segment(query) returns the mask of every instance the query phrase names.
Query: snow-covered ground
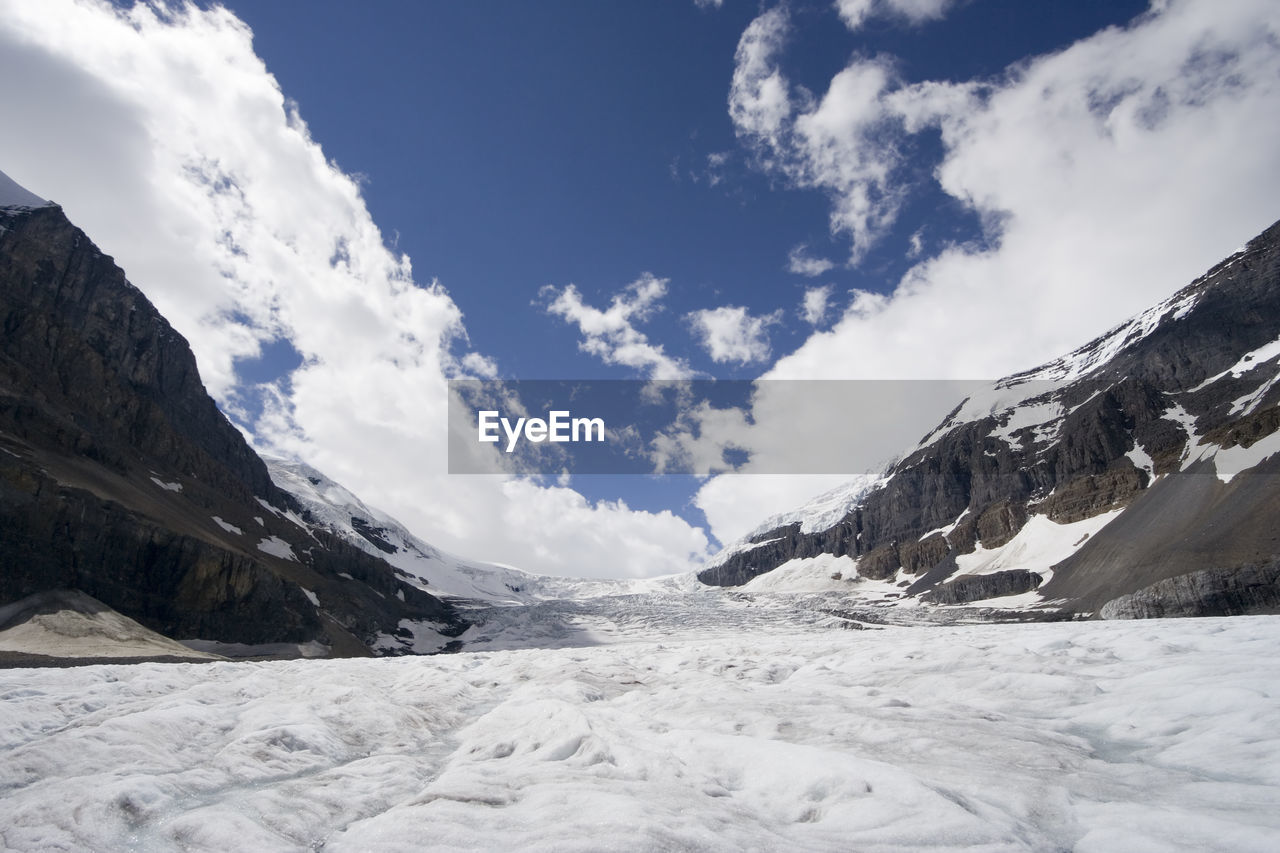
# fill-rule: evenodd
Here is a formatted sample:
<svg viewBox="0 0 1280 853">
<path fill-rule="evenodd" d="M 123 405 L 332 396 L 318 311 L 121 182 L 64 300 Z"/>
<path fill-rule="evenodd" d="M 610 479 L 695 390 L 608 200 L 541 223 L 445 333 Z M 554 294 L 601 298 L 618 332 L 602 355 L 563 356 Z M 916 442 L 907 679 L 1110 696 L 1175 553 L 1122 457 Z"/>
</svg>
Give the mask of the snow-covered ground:
<svg viewBox="0 0 1280 853">
<path fill-rule="evenodd" d="M 844 631 L 780 624 L 776 630 L 747 630 L 733 619 L 683 632 L 669 627 L 608 645 L 398 659 L 114 666 L 0 671 L 0 847 L 22 850 L 516 850 L 573 851 L 698 850 L 1275 851 L 1280 832 L 1280 616 L 1224 619 L 963 626 Z"/>
</svg>

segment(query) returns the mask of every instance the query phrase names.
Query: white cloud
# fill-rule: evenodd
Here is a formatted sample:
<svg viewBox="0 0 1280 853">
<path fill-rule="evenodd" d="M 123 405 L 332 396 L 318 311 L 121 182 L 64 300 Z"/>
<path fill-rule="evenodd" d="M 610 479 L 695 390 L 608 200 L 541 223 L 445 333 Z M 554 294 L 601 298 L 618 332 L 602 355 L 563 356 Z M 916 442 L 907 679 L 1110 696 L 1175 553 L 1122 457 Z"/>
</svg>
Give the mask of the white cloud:
<svg viewBox="0 0 1280 853">
<path fill-rule="evenodd" d="M 815 326 L 824 325 L 828 319 L 828 312 L 833 289 L 832 285 L 826 285 L 819 287 L 809 288 L 805 292 L 802 304 L 801 316 L 809 324 Z"/>
<path fill-rule="evenodd" d="M 779 137 L 791 112 L 789 85 L 776 66 L 776 57 L 783 45 L 789 28 L 788 19 L 784 7 L 775 7 L 753 20 L 740 39 L 735 56 L 735 66 L 729 97 L 729 112 L 738 133 L 752 142 L 776 149 L 780 144 Z"/>
<path fill-rule="evenodd" d="M 797 187 L 823 190 L 834 199 L 829 221 L 832 234 L 845 235 L 851 242 L 850 261 L 856 263 L 896 217 L 900 203 L 900 192 L 891 179 L 902 158 L 897 148 L 885 139 L 898 131 L 901 119 L 889 110 L 883 96 L 895 86 L 895 73 L 890 63 L 880 58 L 858 58 L 834 77 L 823 97 L 816 102 L 802 92 L 793 99 L 789 82 L 777 63 L 789 27 L 784 7 L 776 7 L 755 19 L 740 38 L 729 98 L 729 112 L 737 134 L 755 156 L 758 167 L 769 173 L 779 175 Z"/>
<path fill-rule="evenodd" d="M 942 18 L 955 0 L 836 0 L 836 6 L 841 18 L 850 30 L 857 30 L 871 17 L 883 17 L 898 18 L 914 25 Z"/>
<path fill-rule="evenodd" d="M 642 322 L 661 309 L 661 300 L 666 294 L 668 281 L 646 273 L 613 297 L 608 308 L 603 310 L 587 305 L 576 287 L 572 283 L 558 290 L 550 284 L 541 289 L 541 297 L 547 301 L 547 312 L 577 326 L 583 338 L 579 345 L 581 350 L 599 358 L 607 364 L 630 367 L 644 372 L 648 378 L 664 380 L 689 378 L 693 373 L 684 361 L 667 355 L 662 345 L 651 343 L 646 335 L 635 328 L 634 323 Z"/>
<path fill-rule="evenodd" d="M 24 84 L 0 86 L 0 162 L 15 180 L 56 201 L 117 262 L 191 343 L 207 386 L 225 410 L 234 410 L 247 390 L 235 373 L 236 359 L 256 357 L 268 341 L 287 340 L 304 359 L 287 381 L 267 387 L 265 412 L 254 427 L 257 443 L 273 451 L 302 457 L 441 547 L 470 556 L 563 574 L 610 575 L 675 571 L 706 545 L 704 533 L 667 513 L 638 512 L 620 504 L 592 504 L 573 492 L 495 476 L 446 477 L 446 376 L 494 374 L 497 365 L 480 353 L 457 354 L 467 344 L 461 312 L 441 284 L 416 284 L 408 258 L 388 249 L 364 204 L 358 184 L 329 161 L 254 50 L 249 29 L 224 8 L 134 6 L 125 10 L 99 0 L 0 0 L 0 78 Z M 547 506 L 575 523 L 550 525 Z"/>
<path fill-rule="evenodd" d="M 679 472 L 691 472 L 699 476 L 706 476 L 715 470 L 730 470 L 735 467 L 726 455 L 728 451 L 750 449 L 753 425 L 748 422 L 746 409 L 734 407 L 716 407 L 703 400 L 695 404 L 691 400 L 670 427 L 652 439 L 648 452 L 656 473 Z"/>
<path fill-rule="evenodd" d="M 836 266 L 830 259 L 814 257 L 808 254 L 808 245 L 802 244 L 793 248 L 789 254 L 787 270 L 791 273 L 808 277 L 816 277 L 829 271 Z"/>
<path fill-rule="evenodd" d="M 797 117 L 796 126 L 820 113 L 886 116 L 891 129 L 878 143 L 896 149 L 903 135 L 940 127 L 945 153 L 936 173 L 944 191 L 977 213 L 986 225 L 989 249 L 955 244 L 924 255 L 889 295 L 858 294 L 843 319 L 777 363 L 773 376 L 996 376 L 1028 367 L 1075 347 L 1185 284 L 1275 219 L 1280 175 L 1280 8 L 1264 0 L 1223 3 L 1163 2 L 1128 27 L 1107 29 L 1068 48 L 1012 67 L 1000 80 L 900 85 L 889 76 L 868 87 L 850 89 L 837 75 L 819 110 Z M 836 193 L 833 217 L 863 203 L 854 181 L 851 194 Z M 848 171 L 858 175 L 881 156 L 860 151 Z M 808 150 L 792 146 L 793 170 L 813 168 Z M 833 144 L 825 172 L 837 173 L 844 149 Z M 858 79 L 867 73 L 864 60 L 849 66 Z"/>
<path fill-rule="evenodd" d="M 907 252 L 907 258 L 913 260 L 922 255 L 924 251 L 924 243 L 923 230 L 919 229 L 910 236 Z"/>
<path fill-rule="evenodd" d="M 468 378 L 491 379 L 499 376 L 499 368 L 494 360 L 479 353 L 472 352 L 466 354 L 460 361 L 462 372 L 455 378 Z"/>
<path fill-rule="evenodd" d="M 723 151 L 721 152 L 713 152 L 707 155 L 706 160 L 707 165 L 704 177 L 708 184 L 713 187 L 717 186 L 723 182 L 725 170 L 731 156 L 731 152 Z M 695 180 L 701 179 L 695 175 Z"/>
<path fill-rule="evenodd" d="M 752 316 L 744 306 L 723 306 L 713 309 L 704 309 L 689 313 L 687 317 L 696 336 L 714 362 L 744 365 L 767 361 L 771 353 L 768 331 L 768 327 L 781 321 L 782 310 L 761 316 Z"/>
</svg>

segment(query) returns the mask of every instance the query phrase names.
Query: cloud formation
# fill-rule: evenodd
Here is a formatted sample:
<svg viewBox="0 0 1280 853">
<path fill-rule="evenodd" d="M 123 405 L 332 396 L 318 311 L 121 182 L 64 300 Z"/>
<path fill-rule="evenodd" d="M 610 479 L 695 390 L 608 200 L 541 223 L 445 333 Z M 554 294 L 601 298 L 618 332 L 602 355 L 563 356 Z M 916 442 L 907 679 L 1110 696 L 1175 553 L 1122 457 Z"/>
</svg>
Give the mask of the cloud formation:
<svg viewBox="0 0 1280 853">
<path fill-rule="evenodd" d="M 809 254 L 807 245 L 802 244 L 793 248 L 789 254 L 787 268 L 791 273 L 808 277 L 816 277 L 833 269 L 836 265 L 828 259 L 815 257 Z"/>
<path fill-rule="evenodd" d="M 662 380 L 690 378 L 692 371 L 684 360 L 669 356 L 662 345 L 653 343 L 634 326 L 661 310 L 661 301 L 667 292 L 668 281 L 646 273 L 614 295 L 607 309 L 598 309 L 586 304 L 576 286 L 571 284 L 559 289 L 549 285 L 542 288 L 540 295 L 546 302 L 547 312 L 577 326 L 582 338 L 579 347 L 582 351 L 600 358 L 604 363 L 632 368 L 642 372 L 649 378 Z"/>
<path fill-rule="evenodd" d="M 748 365 L 767 361 L 772 353 L 767 328 L 782 321 L 782 309 L 766 315 L 754 316 L 743 306 L 723 306 L 713 309 L 704 309 L 689 313 L 687 317 L 696 337 L 715 363 Z"/>
<path fill-rule="evenodd" d="M 834 326 L 817 332 L 767 372 L 767 378 L 994 378 L 1034 366 L 1079 346 L 1185 285 L 1280 215 L 1280 7 L 1267 0 L 1235 0 L 1217 4 L 1167 0 L 1124 27 L 1108 28 L 1054 53 L 1019 62 L 995 79 L 907 83 L 896 78 L 888 61 L 855 57 L 816 103 L 795 95 L 778 58 L 788 27 L 780 7 L 760 15 L 741 36 L 729 110 L 744 143 L 758 152 L 757 166 L 792 183 L 831 194 L 831 225 L 850 240 L 854 258 L 884 232 L 907 188 L 896 170 L 899 153 L 918 132 L 940 132 L 944 155 L 934 171 L 941 189 L 984 223 L 982 243 L 929 245 L 918 230 L 902 250 L 917 262 L 888 293 L 858 292 Z M 765 503 L 751 494 L 771 492 L 773 485 L 740 477 L 724 487 L 707 485 L 697 498 L 718 537 L 748 527 Z"/>
<path fill-rule="evenodd" d="M 926 253 L 918 237 L 903 252 L 920 259 L 889 294 L 858 293 L 841 321 L 778 362 L 777 376 L 995 376 L 1031 366 L 1078 345 L 1184 284 L 1275 219 L 1280 165 L 1280 9 L 1264 0 L 1241 0 L 1215 5 L 1174 0 L 1159 3 L 1127 27 L 1106 29 L 1059 52 L 1018 63 L 996 80 L 904 83 L 888 59 L 855 57 L 817 100 L 794 96 L 778 58 L 788 26 L 781 7 L 760 15 L 741 37 L 729 109 L 743 142 L 762 152 L 757 165 L 797 186 L 819 189 L 831 195 L 831 227 L 848 238 L 855 258 L 883 234 L 910 188 L 897 170 L 901 152 L 919 132 L 940 132 L 945 153 L 935 172 L 941 190 L 977 215 L 986 229 L 983 245 L 945 245 Z"/>
<path fill-rule="evenodd" d="M 444 549 L 554 574 L 643 575 L 684 569 L 707 547 L 704 533 L 669 513 L 637 512 L 620 503 L 590 503 L 574 491 L 499 477 L 446 477 L 446 378 L 496 373 L 492 358 L 468 350 L 463 316 L 442 283 L 416 281 L 409 258 L 388 248 L 353 179 L 330 162 L 255 51 L 249 29 L 224 7 L 114 5 L 100 0 L 0 1 L 0 75 L 25 84 L 0 87 L 1 159 L 12 178 L 60 203 L 190 341 L 205 381 L 220 406 L 251 422 L 255 442 L 265 450 L 303 458 Z M 302 361 L 287 377 L 253 388 L 237 374 L 238 364 L 258 358 L 265 343 L 287 340 Z M 246 403 L 261 399 L 260 418 Z"/>
<path fill-rule="evenodd" d="M 739 41 L 729 97 L 729 113 L 738 136 L 764 172 L 782 177 L 796 188 L 821 190 L 831 197 L 830 231 L 850 241 L 850 261 L 856 264 L 895 219 L 901 203 L 901 191 L 892 178 L 903 162 L 900 149 L 885 141 L 896 132 L 901 119 L 892 112 L 884 96 L 898 86 L 891 62 L 882 58 L 857 58 L 833 78 L 826 93 L 816 101 L 803 90 L 795 91 L 778 63 L 790 28 L 785 7 L 780 6 L 763 13 L 750 24 Z"/>
<path fill-rule="evenodd" d="M 828 315 L 833 288 L 831 285 L 806 289 L 802 302 L 801 315 L 805 322 L 815 327 L 823 325 L 828 321 Z"/>
<path fill-rule="evenodd" d="M 836 0 L 837 9 L 842 20 L 851 31 L 856 31 L 869 19 L 875 17 L 895 18 L 913 25 L 918 25 L 928 21 L 941 19 L 956 0 Z"/>
</svg>

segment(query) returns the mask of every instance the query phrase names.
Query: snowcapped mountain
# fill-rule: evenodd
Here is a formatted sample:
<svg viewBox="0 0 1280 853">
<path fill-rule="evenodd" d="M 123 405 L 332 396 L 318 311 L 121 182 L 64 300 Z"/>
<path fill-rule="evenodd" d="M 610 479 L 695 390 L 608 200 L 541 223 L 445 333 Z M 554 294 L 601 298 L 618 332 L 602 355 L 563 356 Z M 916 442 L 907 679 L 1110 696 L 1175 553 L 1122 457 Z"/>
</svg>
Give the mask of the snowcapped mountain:
<svg viewBox="0 0 1280 853">
<path fill-rule="evenodd" d="M 521 604 L 553 595 L 545 586 L 555 581 L 501 565 L 467 560 L 447 553 L 419 539 L 393 518 L 366 504 L 344 487 L 305 463 L 269 457 L 264 457 L 274 483 L 295 498 L 303 509 L 304 523 L 333 533 L 371 555 L 388 562 L 402 579 L 436 595 L 466 602 L 490 604 Z"/>
<path fill-rule="evenodd" d="M 853 591 L 876 603 L 901 607 L 929 603 L 1044 608 L 1123 615 L 1258 612 L 1280 610 L 1280 536 L 1273 529 L 1280 495 L 1280 436 L 1280 227 L 1279 222 L 1193 283 L 1078 350 L 1039 368 L 1009 377 L 965 399 L 942 423 L 879 476 L 864 478 L 776 519 L 724 552 L 698 575 L 704 583 L 751 588 Z"/>
</svg>

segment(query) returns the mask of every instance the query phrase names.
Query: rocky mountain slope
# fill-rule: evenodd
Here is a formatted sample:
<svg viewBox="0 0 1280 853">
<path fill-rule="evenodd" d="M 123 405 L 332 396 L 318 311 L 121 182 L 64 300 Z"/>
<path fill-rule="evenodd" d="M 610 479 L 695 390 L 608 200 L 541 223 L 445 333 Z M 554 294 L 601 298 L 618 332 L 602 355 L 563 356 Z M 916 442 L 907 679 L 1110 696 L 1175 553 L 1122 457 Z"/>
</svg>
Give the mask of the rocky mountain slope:
<svg viewBox="0 0 1280 853">
<path fill-rule="evenodd" d="M 781 588 L 791 575 L 832 588 L 874 590 L 881 604 L 960 604 L 982 600 L 1024 607 L 1051 606 L 1073 612 L 1136 616 L 1176 613 L 1280 612 L 1275 566 L 1280 547 L 1275 521 L 1280 510 L 1280 415 L 1280 227 L 1279 222 L 1177 294 L 1080 349 L 1036 370 L 1006 378 L 961 402 L 948 418 L 886 471 L 824 498 L 732 546 L 698 575 L 705 584 Z M 848 508 L 835 519 L 832 504 Z"/>
<path fill-rule="evenodd" d="M 78 589 L 166 637 L 253 646 L 264 644 L 322 647 L 330 654 L 347 655 L 409 651 L 435 651 L 466 627 L 454 608 L 401 577 L 385 561 L 308 519 L 306 508 L 274 483 L 268 469 L 207 395 L 186 342 L 102 252 L 53 205 L 36 206 L 10 197 L 10 207 L 0 207 L 0 568 L 0 604 L 52 589 Z"/>
</svg>

